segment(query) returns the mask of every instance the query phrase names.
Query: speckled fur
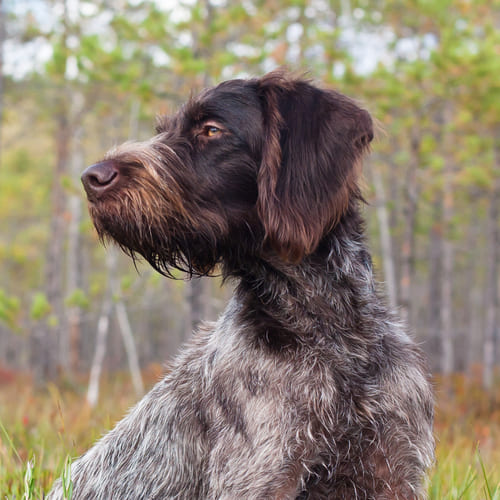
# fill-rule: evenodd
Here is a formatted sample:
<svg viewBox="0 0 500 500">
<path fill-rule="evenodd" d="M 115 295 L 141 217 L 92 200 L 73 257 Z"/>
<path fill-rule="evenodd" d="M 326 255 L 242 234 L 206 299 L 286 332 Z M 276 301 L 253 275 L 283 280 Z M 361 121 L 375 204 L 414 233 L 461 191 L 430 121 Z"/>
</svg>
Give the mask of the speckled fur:
<svg viewBox="0 0 500 500">
<path fill-rule="evenodd" d="M 205 274 L 219 263 L 226 278 L 236 280 L 235 294 L 217 322 L 200 328 L 176 358 L 165 376 L 112 431 L 72 464 L 73 500 L 150 499 L 260 499 L 343 499 L 412 500 L 425 498 L 424 477 L 433 460 L 433 399 L 422 356 L 376 290 L 369 253 L 364 243 L 359 194 L 351 174 L 372 136 L 370 119 L 344 127 L 337 117 L 327 126 L 318 116 L 318 127 L 343 129 L 336 152 L 324 161 L 335 162 L 338 155 L 350 158 L 334 176 L 339 185 L 314 194 L 288 195 L 281 186 L 289 181 L 280 173 L 287 156 L 284 126 L 294 142 L 292 121 L 282 101 L 301 98 L 304 92 L 337 104 L 347 118 L 361 111 L 345 97 L 317 89 L 309 83 L 277 72 L 258 80 L 229 82 L 206 92 L 159 127 L 159 135 L 146 143 L 122 146 L 106 155 L 104 168 L 115 168 L 119 178 L 93 187 L 85 180 L 93 218 L 101 236 L 114 238 L 128 253 L 143 255 L 159 271 L 168 274 L 168 266 L 183 267 L 192 273 Z M 212 111 L 226 134 L 214 139 L 189 133 L 189 129 L 206 130 L 193 117 L 204 105 Z M 242 169 L 248 164 L 242 183 L 247 183 L 248 196 L 229 202 L 219 194 L 228 174 Z M 237 116 L 224 121 L 227 92 L 239 96 L 237 112 L 261 119 L 236 129 Z M 209 162 L 219 157 L 210 186 L 204 187 L 197 162 Z M 287 203 L 317 203 L 322 207 L 302 207 L 289 217 Z M 362 133 L 350 136 L 352 127 L 364 128 L 369 140 L 359 143 Z M 59 481 L 47 498 L 54 500 L 63 498 Z M 263 213 L 277 201 L 281 203 L 279 215 Z M 307 220 L 316 210 L 323 210 L 321 222 Z M 201 116 L 200 122 L 213 124 L 214 116 Z M 305 109 L 312 121 L 317 111 Z M 192 194 L 187 199 L 181 191 L 189 188 Z M 213 188 L 211 198 L 201 191 Z M 215 153 L 223 147 L 223 160 Z"/>
</svg>

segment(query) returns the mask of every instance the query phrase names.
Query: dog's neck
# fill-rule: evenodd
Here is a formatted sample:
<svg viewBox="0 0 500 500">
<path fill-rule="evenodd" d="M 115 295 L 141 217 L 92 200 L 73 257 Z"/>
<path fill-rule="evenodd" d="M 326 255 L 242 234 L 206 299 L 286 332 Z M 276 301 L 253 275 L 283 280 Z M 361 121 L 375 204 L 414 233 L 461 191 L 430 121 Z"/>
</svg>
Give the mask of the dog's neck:
<svg viewBox="0 0 500 500">
<path fill-rule="evenodd" d="M 318 336 L 338 336 L 342 332 L 363 329 L 364 317 L 369 317 L 372 312 L 365 309 L 380 303 L 374 285 L 371 259 L 363 239 L 363 222 L 357 211 L 343 218 L 323 239 L 315 252 L 307 257 L 298 265 L 284 262 L 278 257 L 256 261 L 239 269 L 238 276 L 240 280 L 237 289 L 237 297 L 242 305 L 241 314 L 266 336 L 274 335 L 278 346 L 283 342 L 290 342 L 292 338 L 299 342 L 317 341 Z"/>
</svg>

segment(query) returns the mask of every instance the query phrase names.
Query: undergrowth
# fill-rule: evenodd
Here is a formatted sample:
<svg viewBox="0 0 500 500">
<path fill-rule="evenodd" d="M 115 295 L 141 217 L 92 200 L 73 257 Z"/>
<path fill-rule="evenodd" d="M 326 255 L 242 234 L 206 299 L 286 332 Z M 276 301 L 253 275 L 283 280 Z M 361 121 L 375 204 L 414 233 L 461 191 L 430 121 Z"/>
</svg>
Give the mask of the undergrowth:
<svg viewBox="0 0 500 500">
<path fill-rule="evenodd" d="M 65 500 L 72 498 L 72 484 L 70 474 L 71 460 L 82 453 L 119 419 L 134 402 L 133 391 L 127 376 L 116 376 L 103 382 L 99 407 L 92 409 L 85 404 L 85 382 L 49 386 L 43 390 L 36 390 L 28 378 L 17 376 L 0 386 L 0 500 L 42 500 L 56 478 L 61 477 Z M 500 394 L 486 394 L 475 384 L 461 376 L 445 381 L 436 380 L 436 413 L 435 432 L 437 440 L 436 465 L 429 475 L 428 488 L 430 500 L 500 500 Z M 148 371 L 149 384 L 154 383 L 158 376 L 158 367 Z"/>
</svg>

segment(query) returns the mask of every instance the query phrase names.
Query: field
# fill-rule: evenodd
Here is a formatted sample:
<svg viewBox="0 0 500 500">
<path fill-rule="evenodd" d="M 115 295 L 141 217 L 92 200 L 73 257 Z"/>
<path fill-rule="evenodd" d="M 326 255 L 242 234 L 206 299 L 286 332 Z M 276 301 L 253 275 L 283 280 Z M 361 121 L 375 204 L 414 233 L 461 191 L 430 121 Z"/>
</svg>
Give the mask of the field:
<svg viewBox="0 0 500 500">
<path fill-rule="evenodd" d="M 48 490 L 55 478 L 61 475 L 73 457 L 78 456 L 115 423 L 134 402 L 132 386 L 126 375 L 117 375 L 104 381 L 99 406 L 92 410 L 85 403 L 85 381 L 60 383 L 57 387 L 53 385 L 41 391 L 35 390 L 30 380 L 23 376 L 0 373 L 0 500 L 41 499 Z M 429 481 L 429 498 L 433 500 L 500 500 L 500 393 L 487 397 L 478 385 L 457 375 L 451 381 L 436 381 L 437 411 L 435 429 L 437 440 L 437 461 Z M 153 366 L 144 375 L 151 386 L 160 375 L 161 368 Z M 68 477 L 68 498 L 71 497 L 71 485 Z"/>
</svg>

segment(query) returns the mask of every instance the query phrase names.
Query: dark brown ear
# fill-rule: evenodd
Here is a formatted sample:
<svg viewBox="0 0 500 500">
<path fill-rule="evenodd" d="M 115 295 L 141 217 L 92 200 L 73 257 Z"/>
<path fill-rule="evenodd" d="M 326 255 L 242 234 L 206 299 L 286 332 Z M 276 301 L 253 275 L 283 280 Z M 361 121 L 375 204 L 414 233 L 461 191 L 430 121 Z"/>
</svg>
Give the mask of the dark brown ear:
<svg viewBox="0 0 500 500">
<path fill-rule="evenodd" d="M 289 79 L 281 72 L 273 72 L 259 80 L 259 92 L 263 103 L 265 139 L 261 166 L 258 176 L 259 194 L 257 204 L 258 212 L 265 229 L 267 242 L 287 261 L 298 262 L 306 255 L 312 253 L 327 230 L 339 221 L 347 208 L 350 198 L 358 194 L 357 181 L 360 159 L 373 137 L 373 125 L 369 113 L 361 109 L 350 99 L 336 92 L 317 88 L 306 81 Z"/>
</svg>

